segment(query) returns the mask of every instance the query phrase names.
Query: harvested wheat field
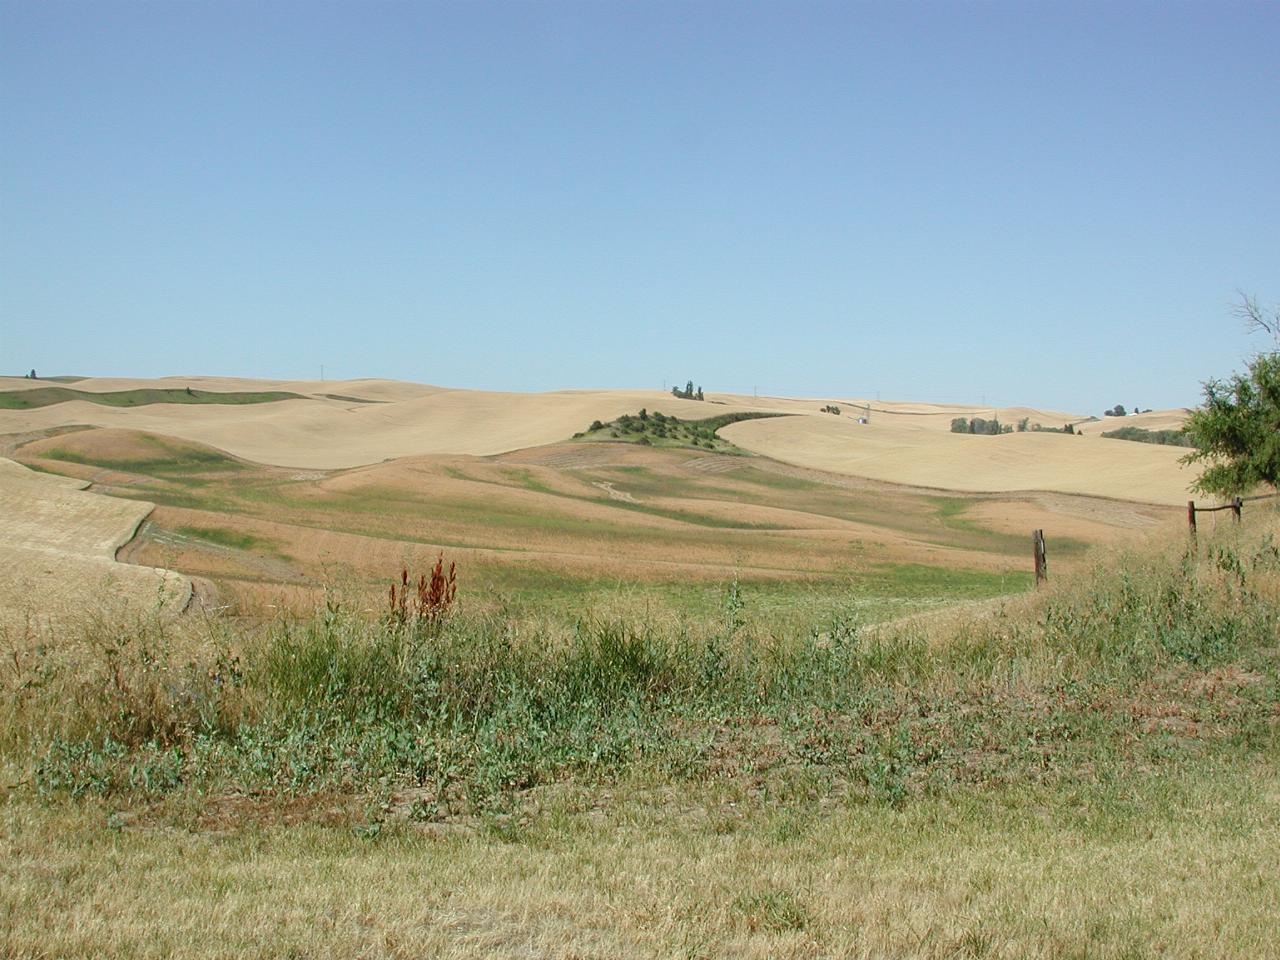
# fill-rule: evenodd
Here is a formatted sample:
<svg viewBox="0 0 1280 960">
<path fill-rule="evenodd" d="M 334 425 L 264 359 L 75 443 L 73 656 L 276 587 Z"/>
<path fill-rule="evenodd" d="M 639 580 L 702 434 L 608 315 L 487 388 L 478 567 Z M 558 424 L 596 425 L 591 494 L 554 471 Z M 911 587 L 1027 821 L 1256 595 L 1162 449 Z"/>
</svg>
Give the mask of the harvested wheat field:
<svg viewBox="0 0 1280 960">
<path fill-rule="evenodd" d="M 172 612 L 183 609 L 190 597 L 191 585 L 185 577 L 165 570 L 115 562 L 116 551 L 128 541 L 153 508 L 151 504 L 98 495 L 85 490 L 86 482 L 34 472 L 8 459 L 0 458 L 0 622 L 10 625 L 60 623 L 106 607 L 152 608 Z"/>
<path fill-rule="evenodd" d="M 569 391 L 540 394 L 522 394 L 387 386 L 372 391 L 365 382 L 288 383 L 254 382 L 253 390 L 276 389 L 300 392 L 321 386 L 325 391 L 300 398 L 245 406 L 212 404 L 196 406 L 159 404 L 119 409 L 76 400 L 28 411 L 0 411 L 0 432 L 20 432 L 77 424 L 136 429 L 207 444 L 256 462 L 301 468 L 330 469 L 369 464 L 404 456 L 438 453 L 486 455 L 563 440 L 586 427 L 593 419 L 611 419 L 646 406 L 686 418 L 706 414 L 707 405 L 672 398 L 657 391 Z"/>
<path fill-rule="evenodd" d="M 793 465 L 907 485 L 975 492 L 1054 491 L 1161 504 L 1185 503 L 1191 473 L 1176 463 L 1181 451 L 1119 441 L 1096 443 L 1102 430 L 1121 425 L 1152 427 L 1180 423 L 1181 410 L 1083 426 L 1084 439 L 1046 433 L 977 437 L 949 434 L 950 420 L 960 416 L 996 416 L 1008 424 L 1024 419 L 1049 426 L 1087 421 L 1079 415 L 1021 407 L 991 410 L 951 405 L 713 395 L 703 402 L 676 399 L 658 391 L 563 391 L 535 394 L 459 390 L 387 381 L 271 381 L 222 378 L 166 378 L 159 380 L 87 379 L 69 385 L 87 392 L 188 387 L 222 393 L 275 391 L 300 394 L 302 398 L 250 404 L 107 406 L 76 400 L 30 410 L 0 410 L 0 433 L 17 433 L 81 424 L 139 430 L 205 444 L 254 462 L 306 469 L 337 469 L 426 454 L 493 455 L 567 440 L 595 420 L 608 421 L 643 408 L 687 419 L 737 412 L 782 413 L 793 416 L 729 425 L 722 435 L 743 448 Z M 0 380 L 1 389 L 28 389 L 38 381 Z M 839 417 L 819 411 L 830 403 L 841 407 Z"/>
<path fill-rule="evenodd" d="M 901 422 L 884 423 L 874 417 L 871 423 L 861 424 L 842 418 L 818 417 L 740 422 L 724 428 L 721 435 L 739 446 L 785 462 L 917 486 L 974 492 L 1054 491 L 1170 505 L 1186 502 L 1196 472 L 1178 463 L 1186 450 L 1097 437 L 1028 432 L 989 436 L 955 434 L 925 427 L 903 426 Z"/>
</svg>

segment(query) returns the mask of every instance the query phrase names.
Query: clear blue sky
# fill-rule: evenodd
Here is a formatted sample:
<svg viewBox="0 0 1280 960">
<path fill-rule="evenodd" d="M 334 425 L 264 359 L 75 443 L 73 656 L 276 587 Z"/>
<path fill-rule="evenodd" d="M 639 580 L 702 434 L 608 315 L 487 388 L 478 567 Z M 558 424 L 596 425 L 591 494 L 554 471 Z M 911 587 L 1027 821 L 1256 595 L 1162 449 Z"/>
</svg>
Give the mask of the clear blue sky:
<svg viewBox="0 0 1280 960">
<path fill-rule="evenodd" d="M 143 376 L 194 373 L 281 377 L 379 376 L 481 388 L 643 387 L 692 378 L 709 389 L 807 395 L 1036 403 L 1096 413 L 1113 404 L 1163 406 L 1196 403 L 1202 378 L 1230 373 L 1256 348 L 1229 312 L 1237 288 L 1280 302 L 1280 4 L 1231 2 L 667 3 L 91 2 L 0 1 L 0 370 Z"/>
</svg>

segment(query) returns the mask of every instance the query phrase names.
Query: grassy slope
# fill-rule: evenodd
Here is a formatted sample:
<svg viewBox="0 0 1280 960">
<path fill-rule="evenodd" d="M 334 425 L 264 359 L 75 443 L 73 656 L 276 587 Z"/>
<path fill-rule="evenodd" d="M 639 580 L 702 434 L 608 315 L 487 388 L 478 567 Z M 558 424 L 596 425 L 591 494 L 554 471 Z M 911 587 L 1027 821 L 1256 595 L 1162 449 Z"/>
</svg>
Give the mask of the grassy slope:
<svg viewBox="0 0 1280 960">
<path fill-rule="evenodd" d="M 48 459 L 124 472 L 144 474 L 178 483 L 192 474 L 202 474 L 210 472 L 233 472 L 243 469 L 242 463 L 215 450 L 198 445 L 167 442 L 160 438 L 149 438 L 149 450 L 142 452 L 135 450 L 128 456 L 88 456 L 69 450 L 53 450 L 43 455 Z"/>
<path fill-rule="evenodd" d="M 82 391 L 64 387 L 48 387 L 0 392 L 0 409 L 32 409 L 76 400 L 117 407 L 133 407 L 154 404 L 223 404 L 236 405 L 265 403 L 291 399 L 303 399 L 300 394 L 276 391 L 264 392 L 219 392 L 195 390 L 151 388 L 106 392 Z"/>
<path fill-rule="evenodd" d="M 0 888 L 0 949 L 11 955 L 233 956 L 324 953 L 336 956 L 971 956 L 1016 957 L 1272 956 L 1280 858 L 1277 611 L 1280 607 L 1280 528 L 1260 515 L 1251 528 L 1206 539 L 1191 556 L 1178 543 L 1121 557 L 1020 605 L 940 631 L 926 623 L 867 633 L 848 621 L 785 637 L 758 634 L 749 618 L 701 637 L 591 624 L 568 646 L 467 621 L 411 644 L 339 610 L 300 627 L 239 636 L 218 625 L 191 638 L 115 630 L 109 652 L 89 635 L 57 652 L 21 649 L 5 679 L 5 783 L 25 783 L 6 796 Z"/>
</svg>

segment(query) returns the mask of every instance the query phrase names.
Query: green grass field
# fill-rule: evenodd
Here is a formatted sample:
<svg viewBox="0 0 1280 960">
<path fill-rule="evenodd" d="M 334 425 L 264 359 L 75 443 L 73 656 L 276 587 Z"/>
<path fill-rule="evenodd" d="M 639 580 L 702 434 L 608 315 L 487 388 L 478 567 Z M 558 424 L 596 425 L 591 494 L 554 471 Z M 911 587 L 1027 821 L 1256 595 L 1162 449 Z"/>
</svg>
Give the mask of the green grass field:
<svg viewBox="0 0 1280 960">
<path fill-rule="evenodd" d="M 220 392 L 185 389 L 150 388 L 107 392 L 82 391 L 66 387 L 40 387 L 28 389 L 0 392 L 0 409 L 27 410 L 75 400 L 116 407 L 131 407 L 155 404 L 227 404 L 236 405 L 265 403 L 291 399 L 304 399 L 301 395 L 287 392 Z"/>
<path fill-rule="evenodd" d="M 273 548 L 272 543 L 264 538 L 223 528 L 210 527 L 181 526 L 176 528 L 176 532 L 183 536 L 192 537 L 225 547 L 243 550 L 261 550 L 268 551 Z"/>
<path fill-rule="evenodd" d="M 188 449 L 155 441 L 153 455 L 111 457 L 107 456 L 85 456 L 69 451 L 54 450 L 47 455 L 48 459 L 130 473 L 139 473 L 181 483 L 193 474 L 242 470 L 242 463 L 216 451 L 193 448 Z"/>
</svg>

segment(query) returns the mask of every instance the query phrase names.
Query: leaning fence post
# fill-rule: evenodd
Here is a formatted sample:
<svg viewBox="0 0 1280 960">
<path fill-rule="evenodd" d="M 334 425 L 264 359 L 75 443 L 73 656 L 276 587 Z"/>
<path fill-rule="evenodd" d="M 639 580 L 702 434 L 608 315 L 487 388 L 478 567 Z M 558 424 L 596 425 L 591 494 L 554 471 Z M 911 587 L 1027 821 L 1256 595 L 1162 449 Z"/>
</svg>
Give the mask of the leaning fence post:
<svg viewBox="0 0 1280 960">
<path fill-rule="evenodd" d="M 1196 524 L 1196 510 L 1194 500 L 1189 500 L 1187 506 L 1187 513 L 1190 535 L 1194 537 L 1197 531 Z"/>
<path fill-rule="evenodd" d="M 1035 582 L 1037 587 L 1047 579 L 1047 564 L 1044 534 L 1042 529 L 1035 529 L 1033 533 L 1033 554 L 1035 569 Z"/>
<path fill-rule="evenodd" d="M 1234 521 L 1238 524 L 1241 519 L 1243 500 L 1239 495 L 1233 498 L 1231 505 Z"/>
</svg>

